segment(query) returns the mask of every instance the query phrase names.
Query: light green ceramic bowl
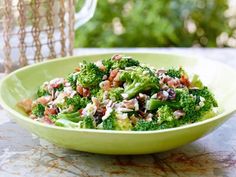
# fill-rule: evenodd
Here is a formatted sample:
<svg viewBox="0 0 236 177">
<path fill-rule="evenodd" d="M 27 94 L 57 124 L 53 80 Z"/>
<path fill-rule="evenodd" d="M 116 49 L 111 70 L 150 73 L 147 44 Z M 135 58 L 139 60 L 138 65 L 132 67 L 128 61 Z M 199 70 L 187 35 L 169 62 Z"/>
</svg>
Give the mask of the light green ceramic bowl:
<svg viewBox="0 0 236 177">
<path fill-rule="evenodd" d="M 205 59 L 196 59 L 192 57 L 164 54 L 136 53 L 130 53 L 128 54 L 143 62 L 159 68 L 162 67 L 170 67 L 183 66 L 188 72 L 197 73 L 203 81 L 215 94 L 222 112 L 218 115 L 204 121 L 181 127 L 163 130 L 142 132 L 126 131 L 113 131 L 101 130 L 79 129 L 63 128 L 44 124 L 34 121 L 29 118 L 20 110 L 16 107 L 16 103 L 25 98 L 33 97 L 37 89 L 44 81 L 49 80 L 55 77 L 65 76 L 72 71 L 77 64 L 83 60 L 92 61 L 109 57 L 113 54 L 93 55 L 89 56 L 71 57 L 49 61 L 20 69 L 10 74 L 1 81 L 0 88 L 0 100 L 1 104 L 16 122 L 31 132 L 61 147 L 83 151 L 106 154 L 142 154 L 158 152 L 169 150 L 191 142 L 209 133 L 215 129 L 230 117 L 236 109 L 236 72 L 232 69 L 223 64 Z"/>
</svg>

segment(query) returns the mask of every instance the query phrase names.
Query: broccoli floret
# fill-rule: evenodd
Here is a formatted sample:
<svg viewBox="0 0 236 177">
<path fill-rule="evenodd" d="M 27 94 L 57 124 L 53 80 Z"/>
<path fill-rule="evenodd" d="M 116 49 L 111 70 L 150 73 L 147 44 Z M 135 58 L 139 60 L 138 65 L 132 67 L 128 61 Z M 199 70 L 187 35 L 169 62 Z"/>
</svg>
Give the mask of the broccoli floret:
<svg viewBox="0 0 236 177">
<path fill-rule="evenodd" d="M 186 73 L 181 66 L 179 69 L 171 69 L 167 70 L 166 75 L 167 75 L 173 78 L 181 78 L 182 75 L 186 75 Z"/>
<path fill-rule="evenodd" d="M 137 122 L 133 129 L 133 130 L 137 131 L 141 131 L 156 130 L 167 128 L 171 128 L 176 126 L 176 120 L 174 118 L 172 109 L 166 105 L 160 107 L 157 112 L 158 117 L 153 118 L 153 120 L 152 121 L 148 121 L 141 119 Z"/>
<path fill-rule="evenodd" d="M 179 94 L 177 91 L 177 95 L 180 94 L 179 97 L 180 95 L 179 103 L 175 106 L 179 109 L 182 109 L 185 113 L 186 115 L 185 116 L 193 119 L 197 118 L 199 116 L 196 112 L 196 97 L 192 96 L 194 95 L 189 94 L 189 92 L 185 90 L 180 90 Z"/>
<path fill-rule="evenodd" d="M 126 69 L 124 68 L 134 66 L 138 66 L 140 65 L 139 61 L 136 60 L 130 57 L 118 55 L 116 55 L 109 59 L 106 59 L 102 61 L 103 65 L 105 66 L 107 71 L 110 71 L 108 70 L 117 68 L 121 69 Z M 116 59 L 116 57 L 119 57 L 119 59 Z"/>
<path fill-rule="evenodd" d="M 32 114 L 38 117 L 43 117 L 44 116 L 45 106 L 39 103 L 39 104 L 36 105 L 32 110 Z"/>
<path fill-rule="evenodd" d="M 112 69 L 115 68 L 125 69 L 127 67 L 135 66 L 139 66 L 139 61 L 132 59 L 134 58 L 128 57 L 123 56 L 122 59 L 118 60 L 112 60 L 113 62 Z"/>
<path fill-rule="evenodd" d="M 107 75 L 112 67 L 113 63 L 112 59 L 104 59 L 103 61 L 102 59 L 102 63 L 105 67 L 106 69 L 106 73 Z"/>
<path fill-rule="evenodd" d="M 94 63 L 90 63 L 84 62 L 79 73 L 77 77 L 78 77 L 77 80 L 80 85 L 87 88 L 98 86 L 101 81 L 104 74 L 104 72 L 97 67 Z"/>
<path fill-rule="evenodd" d="M 171 100 L 166 101 L 162 101 L 158 99 L 151 99 L 146 103 L 147 110 L 154 111 L 152 110 L 157 110 L 163 106 L 167 105 L 170 108 L 175 110 L 178 109 L 182 110 L 185 112 L 185 116 L 182 118 L 181 119 L 186 122 L 192 122 L 196 121 L 197 118 L 199 118 L 199 112 L 197 112 L 196 107 L 197 103 L 196 102 L 196 97 L 195 97 L 188 92 L 188 90 L 184 89 L 175 89 L 176 95 L 176 96 L 175 100 L 169 101 Z"/>
<path fill-rule="evenodd" d="M 128 70 L 121 72 L 120 76 L 120 80 L 126 83 L 125 84 L 124 93 L 121 95 L 126 99 L 130 99 L 137 95 L 138 93 L 150 90 L 155 90 L 157 91 L 159 87 L 159 80 L 151 70 L 145 67 L 137 67 L 133 68 L 130 68 L 130 70 Z"/>
<path fill-rule="evenodd" d="M 48 95 L 50 95 L 50 94 L 42 85 L 37 91 L 37 98 Z"/>
<path fill-rule="evenodd" d="M 102 102 L 104 98 L 103 99 L 104 91 L 105 90 L 100 89 L 97 93 L 95 97 Z"/>
<path fill-rule="evenodd" d="M 160 124 L 157 118 L 155 118 L 151 121 L 147 121 L 142 119 L 138 121 L 132 130 L 137 131 L 145 131 L 158 130 L 170 128 L 173 128 L 184 124 L 184 123 L 182 120 L 181 122 L 178 120 L 174 119 L 171 121 L 165 121 Z"/>
<path fill-rule="evenodd" d="M 167 129 L 168 128 L 172 128 L 182 125 L 181 123 L 183 123 L 178 120 L 173 120 L 171 121 L 166 121 L 162 123 L 158 126 L 156 130 Z"/>
<path fill-rule="evenodd" d="M 84 117 L 82 122 L 81 123 L 81 128 L 88 129 L 94 129 L 96 124 L 95 123 L 94 119 L 90 116 L 85 116 L 87 117 Z"/>
<path fill-rule="evenodd" d="M 169 106 L 165 105 L 165 106 L 160 107 L 157 112 L 158 117 L 158 121 L 161 125 L 162 122 L 168 121 L 166 122 L 173 121 L 174 119 L 173 112 L 171 108 Z"/>
<path fill-rule="evenodd" d="M 80 105 L 80 103 L 81 97 L 79 95 L 75 95 L 71 98 L 72 97 L 66 97 L 65 100 L 67 105 L 70 106 L 68 105 L 73 105 L 75 109 L 79 109 Z"/>
<path fill-rule="evenodd" d="M 132 130 L 137 131 L 144 131 L 153 130 L 157 130 L 159 126 L 159 125 L 156 119 L 155 119 L 151 121 L 147 121 L 143 119 L 140 119 L 133 128 Z"/>
<path fill-rule="evenodd" d="M 73 89 L 76 90 L 78 74 L 80 73 L 77 72 L 75 73 L 71 73 L 67 78 L 67 80 L 70 84 Z"/>
<path fill-rule="evenodd" d="M 184 111 L 185 113 L 185 117 L 189 119 L 193 119 L 191 120 L 194 121 L 196 120 L 194 119 L 199 117 L 199 113 L 196 110 L 196 105 L 197 105 L 196 101 L 196 97 L 195 97 L 188 92 L 188 90 L 184 89 L 175 89 L 176 95 L 176 96 L 175 100 L 169 101 L 171 100 L 166 101 L 162 101 L 158 99 L 150 99 L 147 103 L 146 108 L 147 106 L 147 110 L 154 111 L 152 110 L 157 110 L 161 107 L 165 105 L 166 105 L 172 109 L 180 109 Z"/>
<path fill-rule="evenodd" d="M 101 90 L 99 87 L 93 87 L 95 88 L 91 88 L 90 91 L 90 97 L 94 97 L 92 96 L 96 97 L 98 92 Z"/>
<path fill-rule="evenodd" d="M 168 106 L 166 105 L 159 108 L 157 112 L 158 116 L 158 122 L 160 122 L 161 123 L 158 129 L 162 129 L 171 128 L 183 125 L 189 123 L 196 122 L 199 117 L 200 116 L 198 112 L 195 111 L 195 103 L 193 107 L 187 108 L 188 107 L 183 104 L 187 104 L 189 101 L 187 97 L 181 100 L 183 102 L 181 105 L 181 102 L 179 107 L 185 111 L 185 115 L 182 117 L 178 119 L 175 118 L 173 114 L 173 110 Z M 192 103 L 189 104 L 192 105 Z M 185 110 L 188 109 L 190 110 Z M 185 100 L 186 99 L 188 100 Z"/>
<path fill-rule="evenodd" d="M 218 107 L 217 101 L 215 99 L 213 95 L 209 90 L 207 87 L 203 87 L 203 89 L 191 89 L 190 92 L 192 95 L 196 96 L 197 103 L 200 107 L 199 111 L 201 112 L 201 116 L 202 115 L 213 108 L 214 107 Z M 202 102 L 202 106 L 201 104 L 200 102 Z"/>
<path fill-rule="evenodd" d="M 124 92 L 124 89 L 120 87 L 116 87 L 118 88 L 111 88 L 113 89 L 109 90 L 108 95 L 109 99 L 111 99 L 113 101 L 122 101 L 123 99 L 121 94 Z"/>
<path fill-rule="evenodd" d="M 108 91 L 106 95 L 108 95 L 105 97 L 113 101 L 117 101 L 118 102 L 123 100 L 123 98 L 121 94 L 124 92 L 124 89 L 120 87 L 115 87 L 117 88 L 112 88 Z M 104 99 L 104 95 L 105 91 L 101 89 L 100 89 L 98 93 L 97 91 L 96 97 L 101 101 L 105 100 Z"/>
<path fill-rule="evenodd" d="M 217 107 L 217 103 L 212 94 L 208 89 L 209 88 L 205 87 L 202 89 L 191 89 L 190 91 L 183 89 L 177 89 L 175 90 L 176 94 L 176 99 L 172 101 L 163 101 L 156 99 L 150 99 L 147 104 L 146 106 L 148 110 L 153 111 L 153 110 L 157 110 L 162 106 L 167 105 L 172 109 L 179 109 L 184 111 L 186 115 L 175 123 L 179 125 L 195 122 L 197 121 L 209 111 L 214 107 Z"/>
<path fill-rule="evenodd" d="M 80 100 L 80 108 L 85 108 L 87 105 L 88 104 L 91 102 L 87 97 L 82 97 Z"/>
<path fill-rule="evenodd" d="M 163 101 L 158 99 L 155 99 L 151 98 L 151 99 L 147 101 L 146 108 L 151 111 L 156 110 L 162 106 L 167 105 L 171 108 L 174 109 L 180 109 L 184 107 L 187 109 L 194 106 L 192 105 L 195 105 L 196 100 L 196 98 L 189 94 L 188 90 L 184 89 L 175 89 L 176 96 L 175 100 L 167 100 Z"/>
<path fill-rule="evenodd" d="M 175 78 L 180 78 L 181 76 L 181 75 L 179 71 L 179 70 L 174 69 L 170 69 L 165 73 L 169 76 Z"/>
<path fill-rule="evenodd" d="M 115 130 L 116 126 L 116 119 L 115 114 L 113 111 L 110 116 L 104 120 L 103 121 L 102 126 L 103 124 L 103 129 L 108 130 Z"/>
<path fill-rule="evenodd" d="M 73 122 L 77 122 L 76 123 L 82 120 L 82 119 L 79 112 L 75 112 L 71 113 L 60 113 L 57 115 L 57 119 L 64 119 L 69 120 Z"/>
<path fill-rule="evenodd" d="M 84 97 L 81 98 L 77 93 L 76 95 L 74 95 L 71 99 L 70 97 L 66 97 L 65 101 L 66 105 L 65 107 L 69 107 L 71 104 L 73 107 L 73 111 L 77 111 L 79 109 L 86 107 L 86 105 L 90 102 L 88 98 Z"/>
<path fill-rule="evenodd" d="M 103 123 L 103 129 L 108 130 L 130 130 L 132 129 L 132 125 L 130 120 L 128 119 L 130 118 L 122 119 L 118 119 L 115 112 L 113 111 L 108 118 L 104 119 L 102 125 Z"/>
</svg>

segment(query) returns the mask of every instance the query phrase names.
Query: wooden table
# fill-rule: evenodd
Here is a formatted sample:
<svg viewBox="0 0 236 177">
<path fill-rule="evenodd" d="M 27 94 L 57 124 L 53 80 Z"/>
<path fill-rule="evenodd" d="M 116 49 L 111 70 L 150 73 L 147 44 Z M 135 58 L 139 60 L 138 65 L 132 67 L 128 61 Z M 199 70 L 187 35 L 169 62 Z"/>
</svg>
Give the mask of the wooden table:
<svg viewBox="0 0 236 177">
<path fill-rule="evenodd" d="M 103 176 L 117 176 L 121 177 L 132 176 L 136 177 L 153 176 L 169 176 L 173 177 L 177 176 L 186 176 L 223 177 L 236 176 L 236 114 L 229 120 L 215 131 L 209 135 L 183 147 L 163 153 L 147 155 L 118 156 L 106 155 L 100 155 L 88 153 L 73 151 L 60 148 L 52 144 L 29 133 L 10 120 L 3 110 L 0 110 L 0 177 L 16 177 L 20 176 L 29 177 L 43 177 L 41 176 L 59 177 L 80 176 L 85 177 L 94 176 L 98 177 Z M 134 48 L 132 49 L 75 49 L 75 55 L 111 52 L 117 53 L 122 52 L 165 52 L 183 54 L 187 54 L 206 57 L 226 63 L 232 67 L 236 68 L 236 49 L 179 49 L 175 48 L 165 49 L 159 49 L 155 48 L 151 49 L 146 48 L 138 49 Z"/>
</svg>

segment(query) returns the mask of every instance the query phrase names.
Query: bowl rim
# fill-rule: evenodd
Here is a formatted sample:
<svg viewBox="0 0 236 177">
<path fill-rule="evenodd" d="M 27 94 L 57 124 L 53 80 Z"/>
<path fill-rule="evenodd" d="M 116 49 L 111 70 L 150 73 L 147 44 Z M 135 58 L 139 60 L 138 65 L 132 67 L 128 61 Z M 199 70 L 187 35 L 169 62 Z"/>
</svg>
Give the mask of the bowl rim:
<svg viewBox="0 0 236 177">
<path fill-rule="evenodd" d="M 33 68 L 50 63 L 53 63 L 70 59 L 75 59 L 79 57 L 90 57 L 88 56 L 94 57 L 98 55 L 104 55 L 115 54 L 115 52 L 103 52 L 101 53 L 87 54 L 57 58 L 58 59 L 44 61 L 30 65 L 24 67 L 16 70 L 5 76 L 4 77 L 0 82 L 0 103 L 3 108 L 10 114 L 15 116 L 16 118 L 31 124 L 45 128 L 49 128 L 51 129 L 69 131 L 73 132 L 86 133 L 113 134 L 130 134 L 134 135 L 145 134 L 155 134 L 171 132 L 178 131 L 195 127 L 203 125 L 208 123 L 213 122 L 226 116 L 229 116 L 235 113 L 236 113 L 236 106 L 231 109 L 227 111 L 223 111 L 223 112 L 213 117 L 197 122 L 185 125 L 179 127 L 163 129 L 161 130 L 139 131 L 127 131 L 113 130 L 91 129 L 81 129 L 61 127 L 43 123 L 31 119 L 27 116 L 23 115 L 12 108 L 6 104 L 2 96 L 2 88 L 5 82 L 10 78 L 16 74 L 28 69 Z M 235 74 L 235 78 L 236 76 L 236 72 L 234 69 L 227 65 L 223 63 L 218 61 L 212 60 L 206 57 L 195 56 L 179 54 L 174 54 L 172 53 L 170 54 L 166 52 L 138 52 L 134 52 L 125 51 L 121 52 L 117 53 L 132 55 L 133 54 L 143 54 L 160 55 L 173 56 L 185 58 L 189 58 L 196 61 L 203 60 L 204 58 L 204 61 L 209 62 L 213 64 L 215 63 L 223 66 Z"/>
</svg>

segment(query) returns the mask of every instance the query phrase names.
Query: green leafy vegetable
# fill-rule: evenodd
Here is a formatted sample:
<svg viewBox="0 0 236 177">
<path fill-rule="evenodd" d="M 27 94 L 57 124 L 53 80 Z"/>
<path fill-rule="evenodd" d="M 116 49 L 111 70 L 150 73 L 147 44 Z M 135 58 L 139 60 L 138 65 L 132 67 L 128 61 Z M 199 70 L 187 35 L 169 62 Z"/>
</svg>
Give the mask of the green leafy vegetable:
<svg viewBox="0 0 236 177">
<path fill-rule="evenodd" d="M 39 104 L 36 105 L 32 110 L 32 114 L 38 117 L 43 117 L 44 116 L 45 106 L 39 103 Z"/>
</svg>

